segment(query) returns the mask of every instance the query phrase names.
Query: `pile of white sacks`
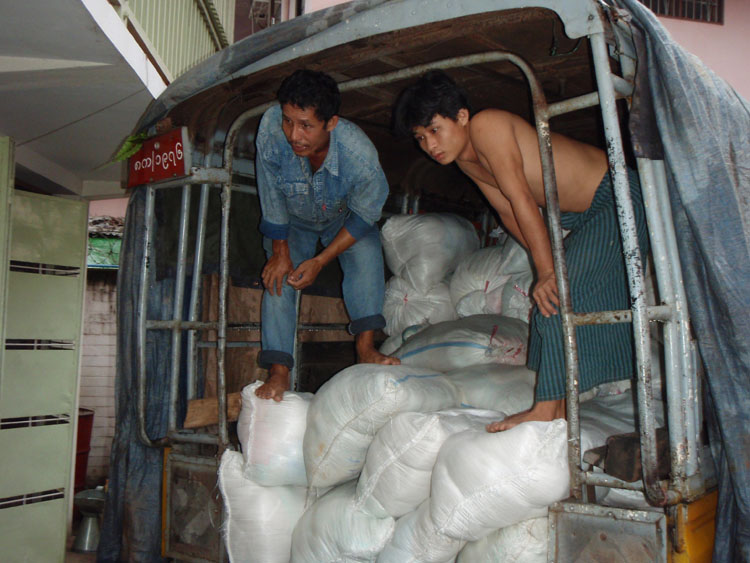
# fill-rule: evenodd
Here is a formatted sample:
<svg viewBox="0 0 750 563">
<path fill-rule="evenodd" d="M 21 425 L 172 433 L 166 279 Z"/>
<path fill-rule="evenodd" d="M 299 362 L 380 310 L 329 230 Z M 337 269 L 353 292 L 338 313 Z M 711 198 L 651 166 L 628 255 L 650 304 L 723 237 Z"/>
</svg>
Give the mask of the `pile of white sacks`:
<svg viewBox="0 0 750 563">
<path fill-rule="evenodd" d="M 532 405 L 535 374 L 525 368 L 531 271 L 523 249 L 513 242 L 481 250 L 472 225 L 453 215 L 394 216 L 385 224 L 382 235 L 386 259 L 394 277 L 389 281 L 386 310 L 391 352 L 402 359 L 402 366 L 354 365 L 333 376 L 315 394 L 287 392 L 280 403 L 255 398 L 259 381 L 243 389 L 238 431 L 242 452 L 226 451 L 220 463 L 219 482 L 225 505 L 224 538 L 232 562 L 479 562 L 483 561 L 542 562 L 547 560 L 547 506 L 568 496 L 567 431 L 564 420 L 525 423 L 503 433 L 487 434 L 485 424 Z M 609 435 L 633 430 L 633 404 L 629 392 L 589 400 L 582 408 L 583 450 L 603 444 Z"/>
</svg>

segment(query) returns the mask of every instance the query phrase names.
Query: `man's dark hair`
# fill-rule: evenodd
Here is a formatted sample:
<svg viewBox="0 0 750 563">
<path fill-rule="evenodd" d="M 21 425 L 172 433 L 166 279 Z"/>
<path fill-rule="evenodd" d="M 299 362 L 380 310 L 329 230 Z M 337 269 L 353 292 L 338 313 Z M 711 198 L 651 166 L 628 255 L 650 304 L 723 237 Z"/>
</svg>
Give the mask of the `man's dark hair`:
<svg viewBox="0 0 750 563">
<path fill-rule="evenodd" d="M 407 136 L 413 134 L 413 128 L 419 126 L 427 127 L 436 115 L 456 120 L 460 109 L 465 108 L 471 112 L 467 96 L 448 74 L 441 70 L 431 70 L 419 78 L 417 82 L 404 89 L 399 96 L 393 110 L 393 130 L 400 136 Z"/>
<path fill-rule="evenodd" d="M 337 84 L 333 78 L 323 72 L 301 69 L 288 76 L 282 83 L 277 93 L 277 99 L 281 105 L 290 104 L 297 106 L 303 109 L 313 107 L 317 118 L 325 122 L 329 121 L 332 117 L 338 114 L 341 102 L 341 96 Z"/>
</svg>

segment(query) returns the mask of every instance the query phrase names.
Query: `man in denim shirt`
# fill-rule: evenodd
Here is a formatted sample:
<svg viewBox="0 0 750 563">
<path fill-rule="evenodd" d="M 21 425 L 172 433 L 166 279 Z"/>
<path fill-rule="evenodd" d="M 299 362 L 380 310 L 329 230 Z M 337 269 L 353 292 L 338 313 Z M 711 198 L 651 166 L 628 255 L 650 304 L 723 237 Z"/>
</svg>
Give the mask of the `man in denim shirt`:
<svg viewBox="0 0 750 563">
<path fill-rule="evenodd" d="M 374 348 L 374 331 L 385 326 L 382 310 L 384 297 L 384 267 L 377 224 L 389 189 L 375 148 L 365 134 L 354 124 L 338 117 L 340 95 L 335 80 L 321 72 L 298 70 L 284 80 L 277 94 L 279 104 L 269 108 L 262 117 L 256 139 L 256 174 L 262 212 L 260 227 L 268 260 L 262 272 L 265 291 L 262 302 L 262 348 L 258 363 L 269 370 L 268 380 L 255 391 L 258 397 L 280 401 L 288 388 L 296 325 L 295 292 L 311 285 L 323 267 L 337 256 L 343 271 L 343 297 L 351 322 L 349 329 L 355 338 L 358 363 L 399 364 L 398 359 L 382 355 Z M 325 249 L 315 256 L 318 239 Z"/>
</svg>

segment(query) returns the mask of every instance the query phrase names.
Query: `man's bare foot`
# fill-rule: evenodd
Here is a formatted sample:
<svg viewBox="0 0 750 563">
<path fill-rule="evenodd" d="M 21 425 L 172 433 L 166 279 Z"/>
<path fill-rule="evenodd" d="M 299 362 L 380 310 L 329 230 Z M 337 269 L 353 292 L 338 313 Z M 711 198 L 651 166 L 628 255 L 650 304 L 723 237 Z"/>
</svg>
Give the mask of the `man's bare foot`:
<svg viewBox="0 0 750 563">
<path fill-rule="evenodd" d="M 493 433 L 507 430 L 521 423 L 531 421 L 551 421 L 560 418 L 566 418 L 565 405 L 565 399 L 558 399 L 560 400 L 541 401 L 534 404 L 531 409 L 526 410 L 507 417 L 503 420 L 490 423 L 486 427 L 487 432 Z"/>
<path fill-rule="evenodd" d="M 267 380 L 255 391 L 256 396 L 262 399 L 272 399 L 279 402 L 283 399 L 283 393 L 289 389 L 289 369 L 285 366 L 275 364 L 271 366 Z"/>
<path fill-rule="evenodd" d="M 400 359 L 382 354 L 374 346 L 374 331 L 365 331 L 358 334 L 355 339 L 358 363 L 371 363 L 385 365 L 400 365 Z"/>
</svg>

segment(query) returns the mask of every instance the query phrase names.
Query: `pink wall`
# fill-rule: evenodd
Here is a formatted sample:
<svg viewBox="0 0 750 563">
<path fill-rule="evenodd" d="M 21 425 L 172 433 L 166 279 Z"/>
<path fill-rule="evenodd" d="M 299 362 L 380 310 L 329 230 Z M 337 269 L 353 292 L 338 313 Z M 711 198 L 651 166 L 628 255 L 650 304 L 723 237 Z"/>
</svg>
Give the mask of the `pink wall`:
<svg viewBox="0 0 750 563">
<path fill-rule="evenodd" d="M 750 50 L 750 3 L 746 0 L 725 0 L 724 25 L 707 24 L 667 18 L 660 18 L 662 22 L 674 39 L 687 50 L 697 56 L 718 75 L 724 79 L 746 100 L 750 100 L 750 74 L 746 58 Z"/>
<path fill-rule="evenodd" d="M 91 200 L 89 204 L 89 216 L 92 217 L 104 216 L 121 217 L 125 217 L 128 200 L 128 198 L 118 198 L 114 199 Z"/>
<path fill-rule="evenodd" d="M 718 75 L 728 82 L 745 99 L 750 100 L 750 74 L 745 57 L 750 51 L 750 0 L 725 0 L 725 16 L 723 25 L 709 24 L 666 18 L 659 18 L 675 40 L 687 50 L 697 56 Z M 305 0 L 305 12 L 310 12 L 341 3 L 347 0 Z"/>
</svg>

